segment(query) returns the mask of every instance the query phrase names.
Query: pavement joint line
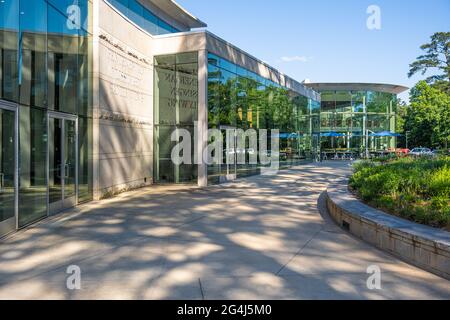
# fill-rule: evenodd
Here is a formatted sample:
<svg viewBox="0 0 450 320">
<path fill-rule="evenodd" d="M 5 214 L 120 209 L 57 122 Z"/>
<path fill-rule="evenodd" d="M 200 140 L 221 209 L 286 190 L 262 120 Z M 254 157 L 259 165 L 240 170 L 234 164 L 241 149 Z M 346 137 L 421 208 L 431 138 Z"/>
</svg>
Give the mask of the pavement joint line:
<svg viewBox="0 0 450 320">
<path fill-rule="evenodd" d="M 319 233 L 323 231 L 324 227 L 323 225 L 318 231 L 314 233 L 310 239 L 300 248 L 298 252 L 294 254 L 289 261 L 280 268 L 275 274 L 275 275 L 279 276 L 279 275 L 283 269 L 284 270 L 287 265 L 294 259 L 301 254 L 301 253 L 309 244 Z"/>
<path fill-rule="evenodd" d="M 199 221 L 207 217 L 207 215 L 203 215 L 203 216 L 193 219 L 189 221 L 187 221 L 176 226 L 178 228 L 179 228 L 189 225 L 194 224 L 194 223 Z"/>
<path fill-rule="evenodd" d="M 27 277 L 17 279 L 16 282 L 20 282 L 30 280 L 37 277 L 56 271 L 66 266 L 67 266 L 87 261 L 91 259 L 97 258 L 105 256 L 110 252 L 127 246 L 131 244 L 137 244 L 142 241 L 147 240 L 155 237 L 141 236 L 138 238 L 123 242 L 120 245 L 109 248 L 104 249 L 100 249 L 97 253 L 93 253 L 83 258 L 82 257 L 78 258 L 73 258 L 73 260 L 68 259 L 66 262 L 56 265 L 50 269 L 43 270 L 31 275 Z M 8 282 L 0 280 L 0 285 Z M 170 243 L 170 239 L 164 239 L 169 243 Z"/>
<path fill-rule="evenodd" d="M 205 297 L 205 296 L 201 280 L 201 278 L 198 278 L 198 280 L 201 296 L 202 296 L 202 300 L 206 300 Z"/>
</svg>

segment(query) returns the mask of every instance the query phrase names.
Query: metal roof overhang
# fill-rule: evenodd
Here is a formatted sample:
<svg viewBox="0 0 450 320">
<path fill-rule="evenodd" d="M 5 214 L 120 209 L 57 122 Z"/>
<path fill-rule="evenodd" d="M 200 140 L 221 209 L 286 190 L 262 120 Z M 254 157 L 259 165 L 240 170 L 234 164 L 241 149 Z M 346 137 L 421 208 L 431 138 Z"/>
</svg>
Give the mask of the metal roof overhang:
<svg viewBox="0 0 450 320">
<path fill-rule="evenodd" d="M 373 91 L 389 93 L 394 94 L 399 94 L 403 92 L 408 90 L 409 88 L 404 86 L 398 85 L 389 84 L 369 83 L 305 83 L 305 85 L 319 92 L 328 91 Z"/>
<path fill-rule="evenodd" d="M 171 17 L 190 28 L 202 28 L 207 27 L 207 24 L 203 22 L 194 16 L 173 0 L 148 0 L 152 3 Z"/>
</svg>

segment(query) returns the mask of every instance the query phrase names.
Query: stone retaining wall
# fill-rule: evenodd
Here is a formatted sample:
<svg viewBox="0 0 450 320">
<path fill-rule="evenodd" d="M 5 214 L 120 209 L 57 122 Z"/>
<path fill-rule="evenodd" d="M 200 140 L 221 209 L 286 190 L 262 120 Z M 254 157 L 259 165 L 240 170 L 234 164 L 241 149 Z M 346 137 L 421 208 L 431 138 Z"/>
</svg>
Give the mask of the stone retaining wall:
<svg viewBox="0 0 450 320">
<path fill-rule="evenodd" d="M 450 280 L 450 233 L 445 231 L 422 225 L 389 215 L 379 210 L 370 207 L 362 203 L 348 191 L 348 184 L 346 179 L 332 184 L 328 187 L 326 199 L 328 211 L 334 220 L 342 227 L 354 235 L 371 244 L 396 256 L 409 263 Z"/>
</svg>

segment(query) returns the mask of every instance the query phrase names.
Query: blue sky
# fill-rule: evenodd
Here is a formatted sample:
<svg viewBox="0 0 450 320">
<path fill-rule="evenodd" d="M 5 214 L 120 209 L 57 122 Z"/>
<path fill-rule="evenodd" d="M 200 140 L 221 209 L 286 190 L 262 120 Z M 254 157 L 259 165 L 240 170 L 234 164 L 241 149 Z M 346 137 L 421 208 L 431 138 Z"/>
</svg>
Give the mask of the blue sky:
<svg viewBox="0 0 450 320">
<path fill-rule="evenodd" d="M 419 75 L 409 79 L 407 75 L 410 63 L 421 54 L 420 45 L 426 43 L 434 32 L 443 31 L 450 31 L 450 0 L 298 0 L 177 0 L 183 7 L 208 24 L 208 30 L 264 61 L 297 80 L 301 81 L 307 78 L 314 82 L 374 82 L 399 84 L 411 87 L 423 77 Z M 366 12 L 369 5 L 377 5 L 381 10 L 381 30 L 368 30 L 366 22 L 369 16 Z M 400 98 L 407 99 L 407 94 L 403 94 Z"/>
</svg>

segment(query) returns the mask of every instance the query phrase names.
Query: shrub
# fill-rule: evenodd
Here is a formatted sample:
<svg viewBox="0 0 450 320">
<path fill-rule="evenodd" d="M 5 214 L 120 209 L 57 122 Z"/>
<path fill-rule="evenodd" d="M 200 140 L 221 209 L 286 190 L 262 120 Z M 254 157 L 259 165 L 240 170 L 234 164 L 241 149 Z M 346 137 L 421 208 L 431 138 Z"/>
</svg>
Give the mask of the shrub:
<svg viewBox="0 0 450 320">
<path fill-rule="evenodd" d="M 450 157 L 442 157 L 437 159 L 424 159 L 402 158 L 390 161 L 383 164 L 366 161 L 361 161 L 354 164 L 354 173 L 350 180 L 350 187 L 357 191 L 361 198 L 368 203 L 392 213 L 417 222 L 434 226 L 450 228 Z"/>
</svg>

